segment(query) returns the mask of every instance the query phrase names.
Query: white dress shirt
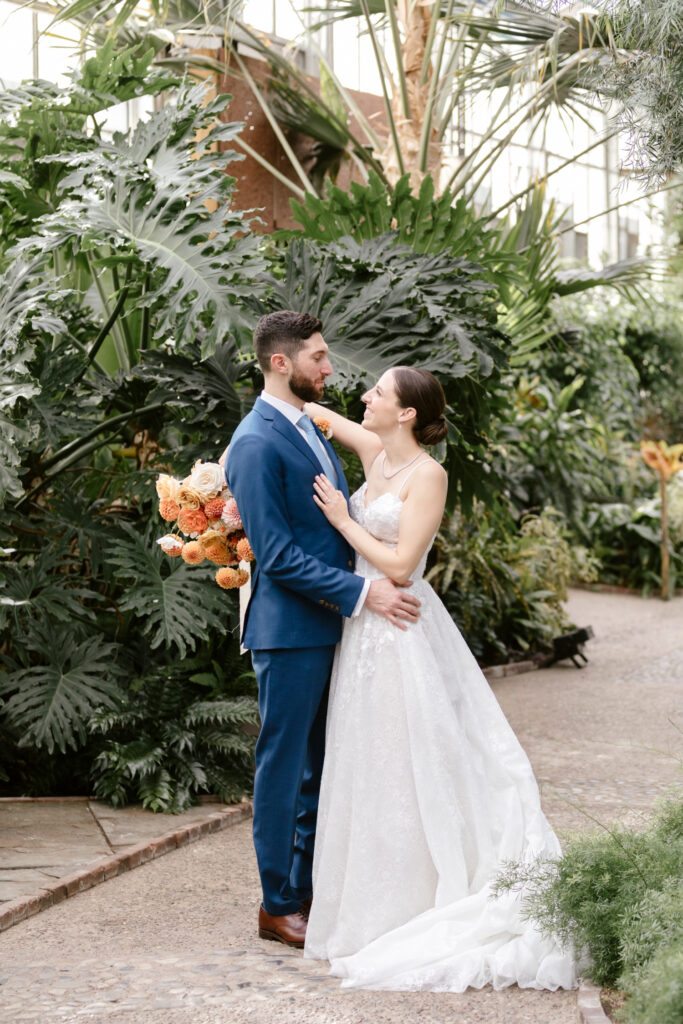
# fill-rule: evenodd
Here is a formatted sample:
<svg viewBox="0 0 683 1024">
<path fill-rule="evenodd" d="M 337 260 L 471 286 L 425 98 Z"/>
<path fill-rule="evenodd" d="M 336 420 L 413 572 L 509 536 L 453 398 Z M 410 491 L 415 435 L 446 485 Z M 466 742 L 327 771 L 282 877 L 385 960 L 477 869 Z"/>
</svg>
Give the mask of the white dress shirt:
<svg viewBox="0 0 683 1024">
<path fill-rule="evenodd" d="M 261 391 L 260 398 L 264 401 L 272 406 L 284 415 L 295 427 L 307 444 L 309 443 L 304 430 L 299 426 L 298 422 L 303 412 L 303 402 L 301 408 L 294 405 L 268 393 L 265 391 Z M 352 617 L 356 617 L 359 613 L 365 602 L 370 586 L 370 580 L 365 579 L 363 588 L 352 613 Z"/>
</svg>

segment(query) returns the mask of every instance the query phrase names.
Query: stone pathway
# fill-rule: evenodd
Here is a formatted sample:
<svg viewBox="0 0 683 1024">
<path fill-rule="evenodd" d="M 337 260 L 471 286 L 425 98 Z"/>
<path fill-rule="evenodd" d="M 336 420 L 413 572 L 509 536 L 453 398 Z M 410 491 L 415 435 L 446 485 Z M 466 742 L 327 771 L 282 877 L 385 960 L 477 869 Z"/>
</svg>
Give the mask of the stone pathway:
<svg viewBox="0 0 683 1024">
<path fill-rule="evenodd" d="M 115 810 L 103 802 L 75 797 L 61 800 L 45 799 L 0 799 L 0 911 L 3 903 L 33 894 L 58 879 L 126 851 L 171 829 L 177 830 L 189 824 L 206 822 L 208 818 L 224 811 L 224 804 L 208 801 L 175 816 L 153 815 L 137 806 Z"/>
<path fill-rule="evenodd" d="M 304 960 L 299 952 L 257 938 L 255 929 L 259 890 L 249 824 L 245 821 L 84 892 L 0 934 L 0 1022 L 87 1022 L 97 1024 L 367 1024 L 576 1024 L 578 1018 L 575 992 L 484 991 L 463 994 L 355 992 L 341 989 L 322 963 Z M 567 665 L 494 681 L 494 690 L 530 757 L 540 782 L 545 810 L 558 830 L 593 827 L 591 820 L 644 822 L 656 799 L 680 779 L 683 739 L 680 695 L 683 678 L 683 599 L 664 604 L 630 597 L 573 592 L 569 610 L 579 625 L 593 624 L 597 638 L 586 648 L 591 663 L 581 671 Z M 176 819 L 147 817 L 167 829 Z"/>
</svg>

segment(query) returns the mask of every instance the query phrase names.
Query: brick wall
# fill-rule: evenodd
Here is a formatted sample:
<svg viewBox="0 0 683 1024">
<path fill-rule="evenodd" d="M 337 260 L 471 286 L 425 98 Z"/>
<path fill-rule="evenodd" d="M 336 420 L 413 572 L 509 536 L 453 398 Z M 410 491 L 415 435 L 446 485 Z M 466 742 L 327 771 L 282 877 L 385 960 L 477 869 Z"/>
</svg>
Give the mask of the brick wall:
<svg viewBox="0 0 683 1024">
<path fill-rule="evenodd" d="M 289 199 L 293 194 L 289 188 L 275 178 L 253 158 L 244 153 L 244 159 L 228 164 L 228 172 L 237 179 L 235 205 L 241 209 L 258 209 L 263 223 L 253 227 L 267 233 L 277 229 L 296 227 L 290 211 Z M 270 162 L 285 176 L 297 184 L 301 183 L 246 81 L 230 73 L 217 83 L 220 92 L 229 93 L 233 98 L 222 118 L 227 121 L 245 121 L 242 134 L 248 145 Z M 381 130 L 383 123 L 383 103 L 380 96 L 348 90 L 365 116 L 372 117 L 373 126 Z M 288 141 L 304 168 L 312 140 L 285 129 Z M 267 83 L 269 68 L 263 60 L 247 58 L 246 63 L 253 78 L 262 86 Z M 350 161 L 344 161 L 337 180 L 339 187 L 347 188 L 352 180 L 362 180 L 358 170 Z M 224 148 L 239 151 L 239 147 L 228 143 Z M 223 62 L 225 56 L 221 50 L 216 56 Z M 312 85 L 318 90 L 317 79 L 310 79 Z"/>
</svg>

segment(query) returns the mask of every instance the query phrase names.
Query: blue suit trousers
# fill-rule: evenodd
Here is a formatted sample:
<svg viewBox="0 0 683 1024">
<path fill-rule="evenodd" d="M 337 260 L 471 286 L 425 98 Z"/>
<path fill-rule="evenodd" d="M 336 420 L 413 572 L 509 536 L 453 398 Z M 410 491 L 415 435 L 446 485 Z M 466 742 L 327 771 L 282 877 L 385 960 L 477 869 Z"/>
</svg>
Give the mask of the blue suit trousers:
<svg viewBox="0 0 683 1024">
<path fill-rule="evenodd" d="M 252 662 L 258 683 L 261 729 L 255 751 L 254 811 L 253 836 L 263 893 L 263 905 L 268 914 L 281 915 L 297 912 L 302 901 L 312 895 L 312 864 L 319 793 L 324 754 L 328 689 L 335 645 L 317 647 L 265 650 L 251 650 Z"/>
</svg>

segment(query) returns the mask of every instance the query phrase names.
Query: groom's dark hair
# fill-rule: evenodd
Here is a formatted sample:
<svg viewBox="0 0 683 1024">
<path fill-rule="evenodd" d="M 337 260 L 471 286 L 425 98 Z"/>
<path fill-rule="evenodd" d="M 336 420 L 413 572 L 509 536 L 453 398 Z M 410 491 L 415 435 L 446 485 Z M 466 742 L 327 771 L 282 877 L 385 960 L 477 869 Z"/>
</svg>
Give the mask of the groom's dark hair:
<svg viewBox="0 0 683 1024">
<path fill-rule="evenodd" d="M 254 332 L 254 350 L 261 369 L 265 374 L 271 370 L 270 359 L 274 353 L 281 352 L 293 359 L 312 335 L 322 330 L 322 321 L 310 314 L 290 311 L 278 311 L 264 315 L 259 319 Z"/>
</svg>

